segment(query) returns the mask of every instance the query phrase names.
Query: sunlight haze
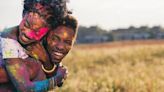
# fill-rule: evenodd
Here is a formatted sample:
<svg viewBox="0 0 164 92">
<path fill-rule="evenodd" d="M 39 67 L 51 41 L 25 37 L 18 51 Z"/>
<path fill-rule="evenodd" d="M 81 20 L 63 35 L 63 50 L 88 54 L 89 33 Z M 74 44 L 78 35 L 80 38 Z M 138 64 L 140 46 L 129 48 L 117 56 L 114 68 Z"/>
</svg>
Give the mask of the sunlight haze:
<svg viewBox="0 0 164 92">
<path fill-rule="evenodd" d="M 146 25 L 151 26 L 160 25 L 164 27 L 164 10 L 163 12 L 164 6 L 164 0 L 69 0 L 70 2 L 68 5 L 71 10 L 73 11 L 73 15 L 77 17 L 79 21 L 79 24 L 82 25 L 86 26 L 97 25 L 103 28 L 109 30 L 107 29 L 123 28 L 131 26 L 131 25 L 139 27 L 138 26 Z M 0 18 L 1 19 L 0 24 L 0 28 L 8 27 L 13 26 L 19 24 L 20 20 L 21 20 L 22 6 L 22 0 L 2 0 L 0 4 L 0 9 L 1 13 Z"/>
</svg>

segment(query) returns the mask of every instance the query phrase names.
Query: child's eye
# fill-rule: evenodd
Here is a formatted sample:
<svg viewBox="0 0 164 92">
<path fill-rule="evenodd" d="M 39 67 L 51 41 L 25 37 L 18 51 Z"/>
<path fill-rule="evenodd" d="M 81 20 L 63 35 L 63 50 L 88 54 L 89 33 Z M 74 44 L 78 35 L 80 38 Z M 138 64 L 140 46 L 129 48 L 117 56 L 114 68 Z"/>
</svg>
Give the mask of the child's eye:
<svg viewBox="0 0 164 92">
<path fill-rule="evenodd" d="M 26 20 L 24 26 L 28 28 L 30 28 L 30 22 L 29 24 L 28 20 Z"/>
</svg>

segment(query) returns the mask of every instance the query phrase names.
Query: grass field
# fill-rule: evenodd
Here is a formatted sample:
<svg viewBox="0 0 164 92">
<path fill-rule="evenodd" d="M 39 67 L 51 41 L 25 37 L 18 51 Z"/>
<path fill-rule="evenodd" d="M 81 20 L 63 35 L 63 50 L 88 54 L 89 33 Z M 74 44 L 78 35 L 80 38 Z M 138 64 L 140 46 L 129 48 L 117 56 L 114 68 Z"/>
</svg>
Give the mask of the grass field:
<svg viewBox="0 0 164 92">
<path fill-rule="evenodd" d="M 164 92 L 164 41 L 134 41 L 132 42 L 124 42 L 106 43 L 102 44 L 82 45 L 74 46 L 74 47 L 67 57 L 63 60 L 65 66 L 66 65 L 67 66 L 69 71 L 69 75 L 63 87 L 55 89 L 55 92 Z"/>
</svg>

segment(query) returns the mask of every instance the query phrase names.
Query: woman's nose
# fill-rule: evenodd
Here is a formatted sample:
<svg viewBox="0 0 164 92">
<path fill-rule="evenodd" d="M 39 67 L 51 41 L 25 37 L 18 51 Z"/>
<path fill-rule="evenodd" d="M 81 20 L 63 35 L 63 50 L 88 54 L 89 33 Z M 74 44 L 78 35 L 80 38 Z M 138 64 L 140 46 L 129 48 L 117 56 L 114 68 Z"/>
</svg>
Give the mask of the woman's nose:
<svg viewBox="0 0 164 92">
<path fill-rule="evenodd" d="M 63 51 L 64 49 L 64 44 L 61 42 L 59 42 L 56 46 L 57 50 Z"/>
</svg>

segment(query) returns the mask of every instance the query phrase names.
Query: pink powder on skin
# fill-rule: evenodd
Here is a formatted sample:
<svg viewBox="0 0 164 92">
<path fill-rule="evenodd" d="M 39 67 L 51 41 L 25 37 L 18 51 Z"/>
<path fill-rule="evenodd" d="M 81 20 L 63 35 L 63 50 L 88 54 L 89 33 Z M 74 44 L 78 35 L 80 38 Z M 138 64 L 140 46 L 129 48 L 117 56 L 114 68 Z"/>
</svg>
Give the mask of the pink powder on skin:
<svg viewBox="0 0 164 92">
<path fill-rule="evenodd" d="M 31 31 L 31 32 L 26 33 L 26 37 L 27 35 L 30 39 L 39 40 L 48 32 L 48 28 L 46 27 L 44 27 L 40 29 L 36 32 L 32 30 Z"/>
</svg>

